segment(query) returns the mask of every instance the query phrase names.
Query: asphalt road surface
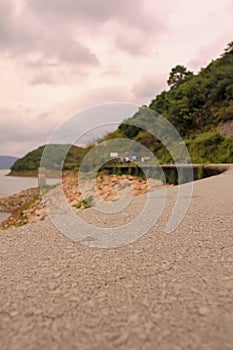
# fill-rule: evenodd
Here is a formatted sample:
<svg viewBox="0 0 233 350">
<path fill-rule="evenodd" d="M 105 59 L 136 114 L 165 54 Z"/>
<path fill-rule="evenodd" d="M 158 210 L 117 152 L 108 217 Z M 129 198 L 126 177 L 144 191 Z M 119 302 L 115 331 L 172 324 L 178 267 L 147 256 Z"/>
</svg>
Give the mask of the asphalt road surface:
<svg viewBox="0 0 233 350">
<path fill-rule="evenodd" d="M 1 232 L 0 254 L 1 258 L 0 313 L 0 350 L 58 350 L 84 349 L 176 350 L 181 349 L 218 350 L 233 349 L 233 172 L 229 171 L 218 176 L 195 182 L 191 205 L 183 221 L 172 234 L 164 233 L 165 226 L 177 192 L 177 187 L 169 189 L 167 205 L 160 219 L 145 235 L 135 242 L 115 249 L 104 249 L 92 248 L 73 242 L 59 232 L 48 219 L 43 222 Z M 144 201 L 141 195 L 136 201 Z M 86 212 L 91 214 L 92 208 Z"/>
</svg>

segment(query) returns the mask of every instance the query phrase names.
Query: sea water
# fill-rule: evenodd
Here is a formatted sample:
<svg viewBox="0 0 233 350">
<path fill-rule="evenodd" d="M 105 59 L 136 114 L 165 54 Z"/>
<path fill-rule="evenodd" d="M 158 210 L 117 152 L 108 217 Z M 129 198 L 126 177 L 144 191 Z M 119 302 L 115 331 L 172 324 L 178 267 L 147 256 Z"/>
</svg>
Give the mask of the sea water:
<svg viewBox="0 0 233 350">
<path fill-rule="evenodd" d="M 34 177 L 25 177 L 9 176 L 5 176 L 11 171 L 9 170 L 0 170 L 0 197 L 3 197 L 18 193 L 24 190 L 35 187 L 38 187 L 38 178 Z M 59 179 L 50 179 L 48 178 L 46 182 L 47 184 L 52 185 L 57 183 Z M 1 213 L 0 211 L 0 222 L 4 220 L 7 216 L 9 214 L 5 213 Z"/>
</svg>

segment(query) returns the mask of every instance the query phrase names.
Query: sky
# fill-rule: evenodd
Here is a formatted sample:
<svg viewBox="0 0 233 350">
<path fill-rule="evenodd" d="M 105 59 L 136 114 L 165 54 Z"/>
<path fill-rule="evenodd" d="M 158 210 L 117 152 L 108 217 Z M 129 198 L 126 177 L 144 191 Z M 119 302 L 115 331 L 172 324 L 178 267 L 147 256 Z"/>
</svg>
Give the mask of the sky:
<svg viewBox="0 0 233 350">
<path fill-rule="evenodd" d="M 112 102 L 122 102 L 148 105 L 153 98 L 167 87 L 167 81 L 171 68 L 181 63 L 196 73 L 213 59 L 219 57 L 233 37 L 233 0 L 163 0 L 41 0 L 0 0 L 0 154 L 20 156 L 41 145 L 46 143 L 51 133 L 66 119 L 82 110 L 97 104 Z M 83 121 L 80 117 L 80 130 L 85 131 Z"/>
</svg>

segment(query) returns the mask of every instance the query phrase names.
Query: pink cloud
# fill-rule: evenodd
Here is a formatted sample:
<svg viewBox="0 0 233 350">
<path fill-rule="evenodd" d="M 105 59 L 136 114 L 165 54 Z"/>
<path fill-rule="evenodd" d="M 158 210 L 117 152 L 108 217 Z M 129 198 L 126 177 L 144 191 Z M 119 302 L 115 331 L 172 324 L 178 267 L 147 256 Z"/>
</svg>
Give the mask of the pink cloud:
<svg viewBox="0 0 233 350">
<path fill-rule="evenodd" d="M 147 104 L 162 90 L 166 88 L 166 82 L 170 69 L 179 63 L 187 65 L 191 69 L 196 71 L 221 54 L 229 41 L 232 41 L 233 24 L 232 20 L 233 2 L 228 0 L 216 1 L 206 0 L 205 2 L 181 0 L 163 2 L 155 0 L 97 0 L 0 0 L 0 64 L 1 72 L 0 93 L 2 97 L 2 107 L 5 106 L 8 112 L 0 112 L 0 128 L 2 145 L 10 150 L 9 146 L 18 142 L 20 149 L 39 142 L 44 143 L 48 134 L 58 122 L 79 109 L 93 104 L 114 101 L 126 101 Z M 35 122 L 28 123 L 29 118 Z M 22 104 L 22 109 L 17 105 Z"/>
<path fill-rule="evenodd" d="M 160 75 L 162 74 L 156 76 L 146 75 L 142 76 L 141 80 L 136 83 L 133 88 L 132 91 L 137 99 L 139 100 L 142 98 L 146 99 L 146 103 L 147 103 L 158 94 L 167 87 L 166 80 L 166 75 Z"/>
</svg>

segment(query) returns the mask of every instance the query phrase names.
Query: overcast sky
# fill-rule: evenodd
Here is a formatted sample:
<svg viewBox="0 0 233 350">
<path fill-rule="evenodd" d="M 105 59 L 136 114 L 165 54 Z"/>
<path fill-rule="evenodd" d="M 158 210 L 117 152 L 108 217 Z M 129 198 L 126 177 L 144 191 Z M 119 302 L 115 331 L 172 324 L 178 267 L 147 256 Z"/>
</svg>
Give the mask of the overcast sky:
<svg viewBox="0 0 233 350">
<path fill-rule="evenodd" d="M 106 102 L 130 102 L 138 104 L 148 104 L 152 98 L 167 87 L 166 82 L 171 68 L 178 64 L 183 64 L 195 72 L 222 53 L 228 42 L 233 41 L 233 0 L 163 0 L 42 0 L 0 0 L 0 127 L 1 143 L 0 154 L 21 156 L 30 150 L 46 142 L 51 132 L 68 117 L 87 107 Z"/>
</svg>

